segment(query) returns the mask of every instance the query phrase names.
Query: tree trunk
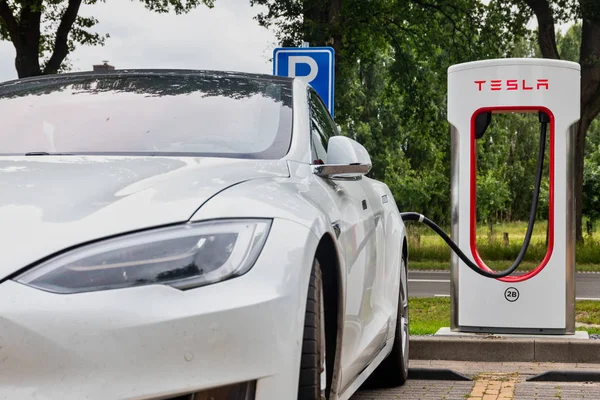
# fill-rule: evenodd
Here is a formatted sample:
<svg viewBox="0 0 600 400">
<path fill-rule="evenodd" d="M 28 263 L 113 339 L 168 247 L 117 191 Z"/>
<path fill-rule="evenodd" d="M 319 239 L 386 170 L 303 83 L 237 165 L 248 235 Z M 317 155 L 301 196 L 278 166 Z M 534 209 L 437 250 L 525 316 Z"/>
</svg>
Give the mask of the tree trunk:
<svg viewBox="0 0 600 400">
<path fill-rule="evenodd" d="M 536 16 L 538 23 L 538 42 L 544 58 L 556 59 L 560 59 L 558 52 L 556 42 L 554 17 L 548 0 L 525 0 L 529 7 L 532 9 Z"/>
<path fill-rule="evenodd" d="M 585 145 L 587 129 L 589 128 L 591 121 L 583 116 L 578 124 L 576 132 L 574 158 L 574 175 L 575 183 L 574 187 L 575 205 L 576 233 L 576 241 L 580 243 L 584 242 L 582 231 L 582 220 L 583 214 L 582 201 L 584 169 Z"/>
<path fill-rule="evenodd" d="M 575 155 L 575 188 L 576 210 L 576 238 L 577 242 L 583 242 L 582 225 L 582 211 L 583 171 L 587 131 L 592 121 L 600 114 L 600 64 L 597 60 L 600 60 L 600 17 L 593 14 L 592 9 L 582 8 L 583 15 L 581 48 L 580 53 L 581 77 L 581 118 L 577 127 L 577 131 Z"/>
<path fill-rule="evenodd" d="M 305 0 L 303 7 L 303 36 L 302 40 L 308 42 L 312 46 L 324 46 L 328 38 L 326 31 L 327 24 L 329 20 L 329 16 L 327 4 L 323 2 L 317 2 Z"/>
<path fill-rule="evenodd" d="M 597 12 L 597 6 L 594 1 L 581 2 L 583 20 L 582 27 L 582 37 L 580 53 L 581 77 L 581 118 L 577 128 L 575 150 L 575 165 L 574 172 L 575 176 L 576 230 L 576 238 L 578 242 L 583 242 L 582 225 L 582 208 L 583 170 L 585 151 L 585 142 L 587 130 L 591 122 L 600 112 L 600 62 L 600 18 Z M 549 0 L 525 0 L 535 14 L 539 25 L 538 41 L 544 58 L 560 59 L 557 49 L 555 33 L 555 23 Z"/>
<path fill-rule="evenodd" d="M 343 33 L 342 14 L 342 0 L 329 0 L 329 24 L 331 31 L 330 43 L 335 52 L 335 76 L 339 76 L 339 70 L 341 63 Z"/>
<path fill-rule="evenodd" d="M 314 46 L 331 46 L 335 52 L 335 75 L 338 76 L 339 72 L 342 48 L 343 25 L 342 22 L 342 0 L 329 0 L 325 1 L 305 1 L 303 10 L 304 20 L 303 34 L 304 34 L 303 40 L 308 42 Z"/>
<path fill-rule="evenodd" d="M 70 0 L 67 8 L 62 16 L 61 21 L 57 29 L 55 39 L 53 52 L 44 69 L 44 74 L 57 74 L 63 62 L 69 53 L 68 42 L 69 33 L 70 33 L 77 18 L 82 0 Z"/>
<path fill-rule="evenodd" d="M 39 42 L 31 44 L 25 41 L 25 43 L 20 45 L 15 45 L 16 53 L 15 62 L 15 66 L 19 78 L 38 76 L 42 74 L 39 62 Z"/>
<path fill-rule="evenodd" d="M 0 17 L 6 28 L 16 51 L 15 66 L 19 78 L 33 76 L 37 76 L 42 74 L 39 61 L 40 43 L 40 39 L 42 0 L 32 0 L 27 2 L 23 2 L 18 17 L 15 16 L 13 8 L 4 0 L 0 0 Z"/>
</svg>

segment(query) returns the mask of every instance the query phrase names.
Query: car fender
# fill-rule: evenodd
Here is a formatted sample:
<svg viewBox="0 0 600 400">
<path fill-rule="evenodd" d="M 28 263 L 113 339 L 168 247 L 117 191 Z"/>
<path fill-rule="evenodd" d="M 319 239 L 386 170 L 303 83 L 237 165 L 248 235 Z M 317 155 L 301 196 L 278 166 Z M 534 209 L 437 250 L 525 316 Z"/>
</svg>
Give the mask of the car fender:
<svg viewBox="0 0 600 400">
<path fill-rule="evenodd" d="M 193 214 L 190 220 L 192 222 L 222 218 L 277 218 L 289 220 L 302 225 L 309 229 L 319 240 L 326 235 L 330 236 L 336 248 L 336 255 L 340 264 L 340 268 L 344 269 L 344 262 L 332 221 L 331 217 L 324 212 L 325 206 L 317 204 L 302 194 L 309 190 L 316 190 L 310 181 L 311 176 L 305 177 L 255 179 L 239 183 L 221 192 L 209 200 Z M 314 255 L 317 247 L 313 249 L 305 249 Z M 345 282 L 340 282 L 340 287 L 345 289 Z M 342 279 L 344 274 L 339 274 Z"/>
<path fill-rule="evenodd" d="M 298 163 L 301 174 L 292 174 L 292 178 L 275 178 L 257 179 L 240 183 L 225 190 L 208 201 L 192 216 L 191 221 L 196 221 L 220 218 L 261 218 L 284 219 L 292 221 L 304 226 L 316 240 L 305 242 L 310 244 L 305 249 L 304 255 L 305 259 L 303 263 L 306 267 L 302 274 L 300 285 L 307 289 L 312 265 L 312 261 L 323 238 L 328 235 L 332 240 L 337 261 L 338 291 L 337 295 L 338 305 L 338 327 L 343 326 L 343 317 L 345 313 L 346 281 L 346 266 L 332 222 L 332 217 L 323 210 L 329 208 L 325 205 L 317 203 L 303 194 L 310 190 L 318 190 L 312 174 L 308 165 Z M 338 349 L 333 372 L 333 390 L 336 391 L 337 377 L 341 370 L 341 361 L 340 357 L 343 329 L 338 329 L 337 336 Z M 306 303 L 306 293 L 300 301 Z"/>
</svg>

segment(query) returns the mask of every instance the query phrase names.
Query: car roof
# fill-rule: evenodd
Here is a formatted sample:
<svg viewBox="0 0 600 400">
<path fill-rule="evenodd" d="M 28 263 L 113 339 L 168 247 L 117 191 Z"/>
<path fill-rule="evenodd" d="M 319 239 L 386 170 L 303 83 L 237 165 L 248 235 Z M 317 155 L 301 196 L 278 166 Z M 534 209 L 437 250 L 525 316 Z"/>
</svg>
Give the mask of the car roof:
<svg viewBox="0 0 600 400">
<path fill-rule="evenodd" d="M 29 83 L 39 84 L 48 83 L 53 84 L 70 81 L 79 78 L 92 78 L 96 77 L 100 78 L 107 77 L 121 78 L 129 76 L 148 77 L 163 77 L 167 76 L 174 77 L 180 76 L 185 77 L 195 76 L 200 77 L 260 79 L 274 83 L 292 84 L 294 78 L 264 74 L 229 71 L 205 70 L 181 69 L 117 69 L 109 71 L 95 71 L 73 72 L 32 77 L 18 79 L 4 82 L 0 82 L 0 88 L 7 88 L 11 86 Z"/>
</svg>

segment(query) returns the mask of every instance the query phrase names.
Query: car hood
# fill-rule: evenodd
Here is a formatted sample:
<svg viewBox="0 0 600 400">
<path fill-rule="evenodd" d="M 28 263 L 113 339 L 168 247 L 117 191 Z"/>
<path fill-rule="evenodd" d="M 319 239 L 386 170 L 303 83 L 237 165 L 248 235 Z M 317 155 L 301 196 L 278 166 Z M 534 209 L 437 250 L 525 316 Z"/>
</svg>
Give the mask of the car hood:
<svg viewBox="0 0 600 400">
<path fill-rule="evenodd" d="M 38 157 L 0 157 L 0 279 L 5 277 L 34 262 L 66 248 L 92 240 L 131 231 L 168 224 L 187 221 L 203 203 L 224 189 L 241 182 L 264 177 L 288 177 L 289 173 L 285 162 L 281 160 L 247 160 L 222 158 L 158 157 L 42 156 Z"/>
</svg>

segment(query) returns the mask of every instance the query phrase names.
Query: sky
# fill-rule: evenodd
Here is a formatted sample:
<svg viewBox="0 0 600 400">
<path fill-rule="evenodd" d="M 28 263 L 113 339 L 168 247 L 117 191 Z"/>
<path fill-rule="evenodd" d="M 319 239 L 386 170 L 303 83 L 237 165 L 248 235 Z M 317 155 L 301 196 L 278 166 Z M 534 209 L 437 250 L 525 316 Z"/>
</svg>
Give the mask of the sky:
<svg viewBox="0 0 600 400">
<path fill-rule="evenodd" d="M 74 71 L 86 71 L 105 60 L 117 68 L 170 68 L 209 69 L 263 73 L 272 73 L 270 58 L 277 43 L 274 33 L 260 26 L 254 18 L 264 8 L 250 7 L 249 0 L 217 0 L 213 9 L 202 6 L 185 15 L 157 14 L 145 9 L 140 1 L 109 0 L 104 3 L 82 6 L 80 15 L 96 17 L 99 21 L 94 30 L 101 33 L 110 33 L 111 37 L 106 42 L 105 46 L 80 46 L 69 56 Z M 17 78 L 14 63 L 15 52 L 12 43 L 0 40 L 0 82 Z M 536 26 L 535 17 L 529 24 L 530 29 Z M 485 3 L 490 0 L 481 0 Z"/>
<path fill-rule="evenodd" d="M 260 26 L 253 18 L 264 8 L 250 7 L 249 0 L 218 0 L 212 9 L 202 6 L 185 15 L 159 14 L 147 11 L 139 1 L 110 0 L 91 6 L 82 6 L 80 15 L 95 16 L 99 21 L 94 30 L 101 33 L 111 33 L 104 46 L 79 46 L 69 57 L 74 71 L 87 71 L 106 60 L 117 68 L 174 68 L 209 69 L 266 73 L 272 73 L 270 58 L 277 42 L 274 33 Z M 18 78 L 14 66 L 15 51 L 11 42 L 0 40 L 0 82 Z"/>
</svg>

